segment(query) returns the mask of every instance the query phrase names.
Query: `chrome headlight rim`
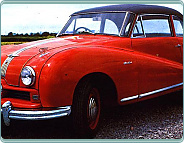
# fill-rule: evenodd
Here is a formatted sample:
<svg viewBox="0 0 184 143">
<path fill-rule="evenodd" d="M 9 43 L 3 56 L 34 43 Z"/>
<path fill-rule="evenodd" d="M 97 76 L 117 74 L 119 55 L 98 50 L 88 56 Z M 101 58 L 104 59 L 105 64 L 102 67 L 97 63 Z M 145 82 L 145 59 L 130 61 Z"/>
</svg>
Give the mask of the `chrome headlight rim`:
<svg viewBox="0 0 184 143">
<path fill-rule="evenodd" d="M 22 69 L 21 74 L 21 79 L 23 84 L 27 86 L 32 86 L 35 82 L 35 78 L 36 74 L 34 70 L 31 66 L 26 66 Z M 31 82 L 28 84 L 23 81 L 22 74 L 23 70 L 28 70 L 30 72 Z"/>
</svg>

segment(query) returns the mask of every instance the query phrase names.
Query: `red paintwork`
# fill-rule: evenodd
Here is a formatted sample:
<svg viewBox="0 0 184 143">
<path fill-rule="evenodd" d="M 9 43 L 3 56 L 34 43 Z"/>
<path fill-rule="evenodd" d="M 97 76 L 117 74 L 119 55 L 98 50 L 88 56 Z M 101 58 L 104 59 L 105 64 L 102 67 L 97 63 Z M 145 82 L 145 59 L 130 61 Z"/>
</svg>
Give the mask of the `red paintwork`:
<svg viewBox="0 0 184 143">
<path fill-rule="evenodd" d="M 140 51 L 141 52 L 137 58 L 138 65 L 139 69 L 139 79 L 138 77 L 139 83 L 139 94 L 144 93 L 162 88 L 177 84 L 182 82 L 183 68 L 181 54 L 179 48 L 175 48 L 175 46 L 178 42 L 176 37 L 161 37 L 159 38 L 142 38 L 132 39 L 132 46 L 136 51 Z"/>
<path fill-rule="evenodd" d="M 72 105 L 74 91 L 77 84 L 81 78 L 90 73 L 99 72 L 106 74 L 112 79 L 115 84 L 117 90 L 118 96 L 117 102 L 120 104 L 124 104 L 131 103 L 150 98 L 183 88 L 182 86 L 177 88 L 160 93 L 141 99 L 121 103 L 120 100 L 124 98 L 148 92 L 173 85 L 183 82 L 183 65 L 182 58 L 183 48 L 176 48 L 175 45 L 179 44 L 183 45 L 183 38 L 177 38 L 174 33 L 174 37 L 142 38 L 126 38 L 113 36 L 87 35 L 66 36 L 23 44 L 14 46 L 1 46 L 1 66 L 7 55 L 19 49 L 44 41 L 50 42 L 36 46 L 19 54 L 20 56 L 13 59 L 8 68 L 5 79 L 2 79 L 1 83 L 4 89 L 21 90 L 30 92 L 31 96 L 35 94 L 39 94 L 41 100 L 37 101 L 26 101 L 15 99 L 2 99 L 1 104 L 8 100 L 12 102 L 14 107 L 25 108 L 56 107 Z M 33 67 L 36 73 L 36 81 L 34 85 L 30 87 L 26 87 L 21 81 L 20 76 L 20 72 L 24 66 L 29 66 Z M 40 58 L 39 48 L 43 48 L 48 46 L 48 54 Z M 124 65 L 123 62 L 132 61 L 132 64 L 128 65 Z"/>
<path fill-rule="evenodd" d="M 40 103 L 34 103 L 29 101 L 17 99 L 9 98 L 2 98 L 1 100 L 1 104 L 5 103 L 6 101 L 10 101 L 12 103 L 13 107 L 22 108 L 32 108 L 30 109 L 38 108 L 42 107 Z"/>
</svg>

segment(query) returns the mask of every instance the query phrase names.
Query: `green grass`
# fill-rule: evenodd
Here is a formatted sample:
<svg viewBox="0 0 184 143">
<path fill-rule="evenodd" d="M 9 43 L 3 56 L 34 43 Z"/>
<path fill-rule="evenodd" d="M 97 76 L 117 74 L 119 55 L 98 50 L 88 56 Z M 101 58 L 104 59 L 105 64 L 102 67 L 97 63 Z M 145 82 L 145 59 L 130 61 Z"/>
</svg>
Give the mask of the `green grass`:
<svg viewBox="0 0 184 143">
<path fill-rule="evenodd" d="M 26 42 L 1 42 L 1 45 L 15 45 L 24 43 Z"/>
<path fill-rule="evenodd" d="M 33 36 L 34 37 L 28 36 L 14 36 L 10 37 L 6 36 L 1 36 L 1 45 L 10 45 L 14 44 L 14 45 L 18 44 L 22 44 L 22 43 L 34 41 L 46 39 L 53 38 L 56 36 L 41 36 L 43 37 L 39 36 L 41 37 Z"/>
</svg>

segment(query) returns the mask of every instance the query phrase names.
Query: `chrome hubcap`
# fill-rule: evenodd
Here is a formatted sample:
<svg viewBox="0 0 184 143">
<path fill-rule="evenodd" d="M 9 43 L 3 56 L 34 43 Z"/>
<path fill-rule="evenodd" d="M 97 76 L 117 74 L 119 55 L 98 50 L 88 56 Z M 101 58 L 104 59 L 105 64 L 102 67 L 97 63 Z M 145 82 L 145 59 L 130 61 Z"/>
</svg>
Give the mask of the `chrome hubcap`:
<svg viewBox="0 0 184 143">
<path fill-rule="evenodd" d="M 89 117 L 91 121 L 94 121 L 96 119 L 98 111 L 97 105 L 95 100 L 94 97 L 91 97 L 89 101 Z"/>
</svg>

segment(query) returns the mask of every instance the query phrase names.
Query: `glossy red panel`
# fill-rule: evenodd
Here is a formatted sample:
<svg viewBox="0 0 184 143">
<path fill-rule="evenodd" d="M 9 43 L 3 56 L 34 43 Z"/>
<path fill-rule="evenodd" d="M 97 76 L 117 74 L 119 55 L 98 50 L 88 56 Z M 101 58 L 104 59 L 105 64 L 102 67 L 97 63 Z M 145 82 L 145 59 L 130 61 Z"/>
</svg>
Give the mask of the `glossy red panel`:
<svg viewBox="0 0 184 143">
<path fill-rule="evenodd" d="M 13 107 L 22 108 L 38 108 L 42 107 L 40 103 L 32 103 L 32 102 L 19 99 L 9 98 L 2 98 L 1 101 L 1 105 L 7 101 L 10 101 L 11 102 Z"/>
<path fill-rule="evenodd" d="M 112 36 L 88 35 L 79 36 L 65 37 L 47 40 L 46 43 L 37 44 L 41 41 L 22 45 L 19 48 L 36 44 L 38 45 L 22 52 L 19 57 L 14 58 L 10 64 L 7 71 L 6 80 L 2 82 L 4 88 L 15 88 L 7 84 L 11 84 L 19 85 L 21 91 L 23 89 L 30 89 L 22 83 L 19 77 L 22 67 L 26 66 L 30 66 L 36 71 L 36 82 L 31 88 L 38 90 L 38 94 L 43 107 L 57 107 L 69 105 L 72 105 L 74 91 L 77 84 L 81 78 L 88 74 L 98 72 L 108 75 L 114 82 L 118 93 L 117 102 L 121 104 L 136 102 L 137 100 L 130 101 L 125 103 L 120 102 L 121 99 L 152 91 L 175 84 L 182 83 L 183 69 L 181 50 L 174 47 L 180 40 L 174 37 L 170 37 L 165 40 L 164 37 L 160 38 L 143 38 L 135 39 Z M 44 47 L 48 47 L 46 55 L 40 56 L 39 49 Z M 30 107 L 34 105 L 40 105 L 40 103 L 34 103 L 26 102 L 26 104 L 30 104 Z M 14 100 L 20 103 L 13 103 L 17 106 L 26 106 L 19 104 L 23 101 Z M 7 47 L 3 49 L 8 53 L 13 52 Z M 3 54 L 2 60 L 6 59 L 6 54 Z M 40 102 L 40 101 L 33 101 L 31 97 L 31 102 Z M 36 94 L 32 90 L 31 95 Z M 13 50 L 17 50 L 17 48 Z"/>
</svg>

